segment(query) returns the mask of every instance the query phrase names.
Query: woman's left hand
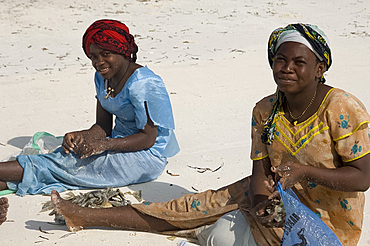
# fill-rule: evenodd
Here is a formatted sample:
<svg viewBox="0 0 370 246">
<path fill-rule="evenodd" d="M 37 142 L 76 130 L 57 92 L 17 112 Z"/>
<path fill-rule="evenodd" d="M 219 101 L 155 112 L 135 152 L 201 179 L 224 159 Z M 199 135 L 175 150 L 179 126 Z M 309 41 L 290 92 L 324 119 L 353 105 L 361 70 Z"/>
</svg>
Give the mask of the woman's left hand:
<svg viewBox="0 0 370 246">
<path fill-rule="evenodd" d="M 105 143 L 104 145 L 105 139 L 93 139 L 89 141 L 87 141 L 85 140 L 74 148 L 74 152 L 79 155 L 81 159 L 84 159 L 93 155 L 96 155 L 101 153 L 105 151 Z"/>
<path fill-rule="evenodd" d="M 298 182 L 304 180 L 307 175 L 307 170 L 308 166 L 299 164 L 297 163 L 289 163 L 285 164 L 281 164 L 280 166 L 276 167 L 272 167 L 271 170 L 275 173 L 276 173 L 279 180 L 283 189 L 285 190 L 287 188 L 291 188 Z"/>
<path fill-rule="evenodd" d="M 275 211 L 274 206 L 275 206 L 273 200 L 268 199 L 261 202 L 254 207 L 251 211 L 252 215 L 259 223 L 268 228 L 274 228 L 283 227 L 285 219 L 278 219 L 279 216 L 277 212 Z"/>
</svg>

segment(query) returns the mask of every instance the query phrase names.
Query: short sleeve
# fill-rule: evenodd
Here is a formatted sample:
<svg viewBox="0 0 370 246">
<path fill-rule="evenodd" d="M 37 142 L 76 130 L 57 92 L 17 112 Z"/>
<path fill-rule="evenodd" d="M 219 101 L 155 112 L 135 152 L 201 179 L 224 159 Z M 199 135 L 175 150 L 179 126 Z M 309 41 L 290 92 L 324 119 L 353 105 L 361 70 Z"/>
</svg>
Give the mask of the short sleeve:
<svg viewBox="0 0 370 246">
<path fill-rule="evenodd" d="M 264 122 L 263 118 L 265 118 L 260 110 L 263 103 L 259 102 L 261 103 L 257 103 L 253 110 L 252 116 L 251 135 L 252 140 L 250 158 L 253 160 L 260 160 L 268 156 L 268 153 L 266 144 L 262 143 L 261 136 L 262 133 L 264 128 Z"/>
<path fill-rule="evenodd" d="M 98 98 L 99 97 L 99 93 L 103 93 L 103 90 L 105 90 L 104 85 L 104 80 L 102 76 L 97 72 L 95 72 L 94 79 L 96 93 L 95 98 Z"/>
<path fill-rule="evenodd" d="M 341 90 L 338 91 L 330 100 L 330 105 L 328 105 L 327 111 L 330 127 L 331 135 L 335 144 L 336 151 L 341 158 L 343 162 L 349 162 L 360 158 L 370 153 L 370 129 L 369 131 L 370 118 L 365 107 L 357 98 L 350 94 Z"/>
<path fill-rule="evenodd" d="M 168 94 L 162 79 L 146 67 L 138 70 L 130 84 L 128 88 L 129 92 L 129 98 L 134 107 L 136 125 L 138 129 L 144 129 L 147 122 L 147 117 L 145 107 L 145 103 L 147 104 L 149 116 L 155 125 L 163 128 L 170 129 L 174 129 L 174 122 L 171 104 Z"/>
</svg>

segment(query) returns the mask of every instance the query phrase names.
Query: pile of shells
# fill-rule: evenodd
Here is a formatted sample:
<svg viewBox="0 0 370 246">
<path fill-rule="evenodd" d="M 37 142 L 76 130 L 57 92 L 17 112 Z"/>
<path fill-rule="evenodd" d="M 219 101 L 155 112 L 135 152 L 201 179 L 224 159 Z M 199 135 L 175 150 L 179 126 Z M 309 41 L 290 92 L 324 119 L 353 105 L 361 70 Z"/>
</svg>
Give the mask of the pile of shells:
<svg viewBox="0 0 370 246">
<path fill-rule="evenodd" d="M 126 198 L 125 195 L 132 195 L 137 201 L 142 202 L 141 191 L 129 192 L 124 193 L 119 189 L 114 189 L 111 187 L 103 190 L 96 190 L 76 195 L 72 192 L 67 193 L 64 199 L 69 201 L 82 207 L 99 208 L 104 208 L 124 206 L 131 204 L 131 201 Z M 56 212 L 51 201 L 47 201 L 42 207 L 41 212 L 46 212 L 44 211 L 53 210 L 49 214 L 50 216 L 55 215 L 55 222 L 59 224 L 65 224 L 64 217 Z"/>
<path fill-rule="evenodd" d="M 286 214 L 285 209 L 283 205 L 283 203 L 281 199 L 276 198 L 271 201 L 271 205 L 267 207 L 266 208 L 266 213 L 269 214 L 275 214 L 275 218 L 273 219 L 277 222 L 280 222 L 284 220 L 285 220 Z"/>
</svg>

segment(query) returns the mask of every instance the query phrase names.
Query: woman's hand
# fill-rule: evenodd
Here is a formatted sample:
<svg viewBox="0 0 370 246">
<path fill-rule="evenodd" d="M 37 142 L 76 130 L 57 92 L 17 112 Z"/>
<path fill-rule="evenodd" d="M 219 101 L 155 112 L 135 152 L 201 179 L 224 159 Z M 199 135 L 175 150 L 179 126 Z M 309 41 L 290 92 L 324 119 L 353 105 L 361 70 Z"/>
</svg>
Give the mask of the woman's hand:
<svg viewBox="0 0 370 246">
<path fill-rule="evenodd" d="M 307 166 L 295 163 L 289 163 L 285 164 L 281 164 L 280 166 L 276 167 L 272 167 L 271 169 L 276 175 L 277 180 L 275 182 L 280 181 L 281 185 L 284 190 L 287 188 L 292 188 L 296 183 L 305 179 L 306 178 L 307 170 Z"/>
<path fill-rule="evenodd" d="M 261 224 L 266 227 L 279 227 L 283 226 L 284 220 L 281 216 L 277 216 L 277 210 L 275 210 L 276 198 L 268 199 L 276 190 L 275 175 L 271 170 L 271 163 L 269 158 L 263 158 L 262 160 L 253 160 L 253 167 L 251 181 L 249 190 L 251 199 L 251 205 L 252 209 L 250 211 L 251 215 Z"/>
<path fill-rule="evenodd" d="M 282 207 L 282 206 L 279 194 L 276 189 L 276 184 L 272 175 L 268 175 L 266 180 L 264 182 L 266 189 L 270 195 L 269 197 L 265 196 L 259 196 L 255 197 L 255 201 L 259 201 L 251 210 L 252 215 L 258 222 L 264 226 L 269 228 L 276 227 L 283 227 L 285 219 L 285 212 L 283 216 L 281 209 L 275 207 L 278 206 Z"/>
<path fill-rule="evenodd" d="M 88 141 L 86 139 L 83 141 L 75 147 L 73 151 L 78 155 L 79 155 L 81 159 L 84 159 L 93 155 L 96 155 L 101 153 L 105 151 L 106 149 L 106 143 L 105 145 L 106 139 L 92 139 Z"/>
<path fill-rule="evenodd" d="M 73 150 L 84 141 L 84 135 L 81 131 L 77 131 L 75 132 L 66 133 L 63 139 L 63 141 L 62 146 L 66 154 L 68 154 L 75 151 Z"/>
<path fill-rule="evenodd" d="M 80 156 L 81 159 L 83 159 L 93 155 L 99 154 L 105 151 L 106 150 L 105 145 L 105 143 L 106 139 L 104 138 L 95 139 L 90 136 L 91 135 L 89 131 L 83 130 L 85 131 L 79 131 L 67 133 L 64 137 L 62 146 L 65 152 L 68 154 L 72 152 Z"/>
<path fill-rule="evenodd" d="M 285 219 L 285 215 L 281 214 L 278 209 L 274 209 L 277 205 L 276 199 L 267 199 L 255 206 L 251 211 L 252 215 L 259 223 L 268 228 L 281 227 L 285 226 L 284 225 Z"/>
</svg>

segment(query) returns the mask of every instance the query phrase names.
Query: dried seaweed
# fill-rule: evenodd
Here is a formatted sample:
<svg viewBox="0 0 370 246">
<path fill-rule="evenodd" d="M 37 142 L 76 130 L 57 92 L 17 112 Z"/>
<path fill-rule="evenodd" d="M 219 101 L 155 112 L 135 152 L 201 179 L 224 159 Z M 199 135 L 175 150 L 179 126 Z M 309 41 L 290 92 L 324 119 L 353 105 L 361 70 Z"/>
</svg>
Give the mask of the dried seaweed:
<svg viewBox="0 0 370 246">
<path fill-rule="evenodd" d="M 196 170 L 197 172 L 202 173 L 206 172 L 207 171 L 215 172 L 222 168 L 224 165 L 224 164 L 223 162 L 220 166 L 215 169 L 213 169 L 206 167 L 199 167 L 187 165 L 188 167 Z"/>
</svg>

